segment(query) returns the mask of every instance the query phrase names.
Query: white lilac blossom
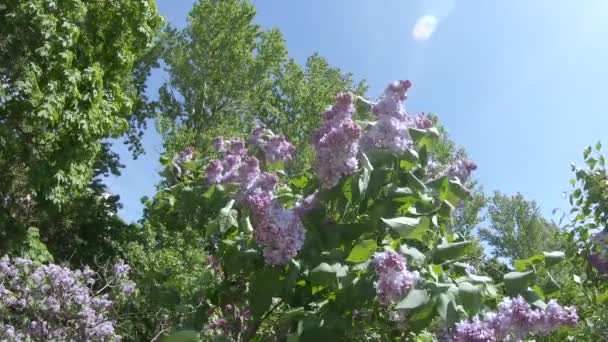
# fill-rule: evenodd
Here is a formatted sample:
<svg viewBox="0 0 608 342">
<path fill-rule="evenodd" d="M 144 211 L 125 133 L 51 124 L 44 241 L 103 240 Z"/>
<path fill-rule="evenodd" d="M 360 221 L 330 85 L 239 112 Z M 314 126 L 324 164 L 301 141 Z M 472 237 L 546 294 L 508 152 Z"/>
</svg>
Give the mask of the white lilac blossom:
<svg viewBox="0 0 608 342">
<path fill-rule="evenodd" d="M 550 334 L 563 326 L 575 326 L 578 320 L 575 307 L 563 307 L 554 300 L 549 301 L 544 309 L 534 309 L 519 295 L 515 298 L 506 298 L 499 304 L 497 312 L 487 312 L 482 319 L 477 317 L 457 323 L 454 329 L 454 334 L 451 341 L 460 342 L 505 341 L 519 341 L 532 335 L 545 336 Z"/>
<path fill-rule="evenodd" d="M 314 131 L 312 139 L 316 153 L 316 159 L 314 165 L 316 173 L 320 180 L 323 188 L 331 188 L 338 184 L 342 177 L 354 173 L 358 167 L 359 140 L 361 136 L 361 131 L 359 127 L 352 119 L 352 115 L 355 109 L 354 102 L 354 96 L 350 93 L 342 93 L 337 95 L 335 104 L 326 111 L 323 115 L 323 123 L 318 129 Z"/>
<path fill-rule="evenodd" d="M 225 154 L 223 160 L 212 160 L 207 167 L 207 178 L 210 183 L 233 184 L 239 185 L 239 192 L 236 198 L 240 204 L 249 209 L 255 230 L 256 241 L 263 247 L 263 253 L 266 263 L 270 265 L 278 265 L 287 263 L 291 258 L 295 257 L 303 245 L 305 237 L 305 230 L 298 214 L 292 209 L 283 208 L 274 198 L 274 192 L 278 183 L 278 178 L 275 174 L 261 171 L 258 159 L 248 155 L 245 144 L 239 140 L 231 140 L 226 143 Z M 280 136 L 263 137 L 264 129 L 257 128 L 247 141 L 257 143 L 264 142 L 263 149 L 267 147 L 267 157 L 272 162 L 290 158 L 294 148 Z"/>
<path fill-rule="evenodd" d="M 55 264 L 36 266 L 28 259 L 3 257 L 0 261 L 0 312 L 2 316 L 0 323 L 0 340 L 18 341 L 25 340 L 96 341 L 119 340 L 120 336 L 116 334 L 112 314 L 114 303 L 106 294 L 99 295 L 90 288 L 95 282 L 95 273 L 88 268 L 74 271 Z M 121 288 L 125 295 L 129 295 L 135 287 L 135 283 L 129 280 L 126 276 L 130 268 L 125 263 L 118 263 L 113 269 L 112 281 L 110 287 Z"/>
<path fill-rule="evenodd" d="M 595 234 L 592 240 L 592 252 L 589 257 L 589 261 L 592 266 L 601 274 L 608 274 L 608 231 L 602 231 L 596 234 Z"/>
<path fill-rule="evenodd" d="M 378 299 L 381 304 L 386 305 L 394 304 L 405 296 L 409 290 L 413 288 L 420 277 L 417 272 L 412 272 L 407 270 L 406 258 L 400 254 L 391 250 L 375 253 L 374 258 L 375 270 L 379 280 L 375 283 Z"/>
</svg>

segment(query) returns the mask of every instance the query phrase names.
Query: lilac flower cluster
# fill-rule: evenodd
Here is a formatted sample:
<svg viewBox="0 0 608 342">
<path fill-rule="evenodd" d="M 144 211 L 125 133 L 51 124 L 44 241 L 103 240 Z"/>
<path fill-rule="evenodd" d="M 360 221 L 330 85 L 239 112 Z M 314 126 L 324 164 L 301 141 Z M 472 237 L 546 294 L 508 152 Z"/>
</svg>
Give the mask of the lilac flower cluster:
<svg viewBox="0 0 608 342">
<path fill-rule="evenodd" d="M 115 322 L 111 316 L 114 303 L 107 294 L 99 295 L 90 289 L 96 282 L 95 273 L 87 267 L 75 271 L 53 264 L 35 266 L 31 260 L 19 258 L 11 259 L 5 256 L 0 261 L 0 340 L 18 341 L 35 340 L 92 341 L 120 340 L 120 336 L 115 333 L 114 326 Z M 111 277 L 114 281 L 109 287 L 119 288 L 128 284 L 126 294 L 131 294 L 135 284 L 127 279 L 128 265 L 120 264 L 113 269 L 120 271 Z"/>
<path fill-rule="evenodd" d="M 255 229 L 256 240 L 263 248 L 263 253 L 267 264 L 272 265 L 284 264 L 297 255 L 303 244 L 305 237 L 305 231 L 299 217 L 293 209 L 282 208 L 280 204 L 274 200 L 274 191 L 278 183 L 278 177 L 271 173 L 261 171 L 258 159 L 249 155 L 244 142 L 240 140 L 226 141 L 222 140 L 220 151 L 225 151 L 223 160 L 212 160 L 207 167 L 207 177 L 210 182 L 225 184 L 229 183 L 239 185 L 240 189 L 237 200 L 249 209 Z M 286 150 L 291 157 L 292 147 L 284 147 L 290 143 L 273 142 L 275 137 L 264 138 L 264 129 L 257 127 L 249 141 L 255 143 L 265 142 L 263 149 L 272 151 L 267 154 L 269 161 L 286 160 Z"/>
<path fill-rule="evenodd" d="M 604 231 L 597 233 L 593 238 L 593 253 L 590 254 L 589 260 L 591 264 L 599 273 L 604 274 L 608 274 L 608 231 L 604 230 Z"/>
<path fill-rule="evenodd" d="M 289 161 L 293 159 L 293 154 L 296 148 L 281 135 L 276 135 L 262 125 L 258 125 L 254 130 L 248 139 L 248 144 L 259 146 L 264 152 L 266 160 L 271 163 L 275 163 L 281 161 Z"/>
<path fill-rule="evenodd" d="M 386 251 L 375 253 L 374 258 L 375 270 L 378 276 L 378 280 L 376 284 L 376 288 L 379 302 L 384 305 L 394 304 L 405 296 L 409 290 L 413 288 L 419 279 L 418 272 L 407 271 L 406 258 L 400 254 L 391 250 Z"/>
<path fill-rule="evenodd" d="M 398 154 L 402 153 L 411 146 L 411 139 L 408 130 L 409 127 L 414 127 L 415 123 L 408 115 L 403 106 L 407 97 L 407 91 L 411 86 L 411 81 L 397 81 L 388 85 L 385 90 L 384 95 L 373 107 L 373 111 L 376 115 L 378 119 L 375 124 L 366 131 L 363 136 L 361 142 L 362 146 L 365 150 L 376 149 L 385 149 Z"/>
<path fill-rule="evenodd" d="M 313 132 L 312 140 L 316 151 L 315 170 L 324 188 L 331 188 L 338 184 L 342 176 L 349 175 L 355 172 L 358 167 L 358 162 L 357 157 L 359 150 L 359 140 L 361 136 L 361 130 L 357 124 L 351 119 L 355 109 L 354 102 L 354 96 L 350 93 L 342 93 L 337 95 L 335 104 L 323 114 L 323 122 L 321 126 Z"/>
<path fill-rule="evenodd" d="M 534 309 L 520 296 L 513 298 L 506 298 L 499 304 L 498 311 L 486 313 L 483 319 L 475 318 L 471 320 L 463 321 L 456 324 L 454 336 L 450 341 L 461 342 L 518 341 L 530 335 L 545 336 L 550 334 L 563 326 L 575 326 L 578 320 L 575 307 L 563 307 L 554 300 L 549 301 L 544 310 Z"/>
<path fill-rule="evenodd" d="M 464 184 L 473 171 L 477 169 L 477 165 L 473 162 L 465 159 L 461 159 L 456 161 L 451 165 L 449 167 L 447 171 L 448 177 L 452 179 L 457 179 L 462 184 Z"/>
<path fill-rule="evenodd" d="M 412 147 L 412 142 L 408 128 L 427 129 L 433 126 L 433 122 L 428 116 L 421 114 L 413 118 L 408 115 L 404 108 L 404 104 L 407 98 L 407 91 L 411 86 L 411 82 L 407 80 L 392 82 L 385 90 L 383 97 L 373 106 L 373 111 L 376 115 L 378 119 L 364 134 L 361 141 L 362 146 L 365 150 L 378 149 L 386 149 L 397 154 L 403 153 L 406 149 Z"/>
</svg>

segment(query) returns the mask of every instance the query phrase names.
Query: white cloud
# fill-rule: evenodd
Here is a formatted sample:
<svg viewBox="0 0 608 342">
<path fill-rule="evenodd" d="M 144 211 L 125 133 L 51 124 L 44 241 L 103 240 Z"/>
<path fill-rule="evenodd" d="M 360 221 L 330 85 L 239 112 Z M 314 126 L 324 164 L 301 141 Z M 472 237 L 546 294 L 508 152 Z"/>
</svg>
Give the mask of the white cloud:
<svg viewBox="0 0 608 342">
<path fill-rule="evenodd" d="M 424 15 L 417 21 L 413 28 L 412 33 L 413 38 L 417 41 L 424 41 L 430 38 L 434 32 L 436 28 L 438 23 L 438 19 L 433 15 Z"/>
</svg>

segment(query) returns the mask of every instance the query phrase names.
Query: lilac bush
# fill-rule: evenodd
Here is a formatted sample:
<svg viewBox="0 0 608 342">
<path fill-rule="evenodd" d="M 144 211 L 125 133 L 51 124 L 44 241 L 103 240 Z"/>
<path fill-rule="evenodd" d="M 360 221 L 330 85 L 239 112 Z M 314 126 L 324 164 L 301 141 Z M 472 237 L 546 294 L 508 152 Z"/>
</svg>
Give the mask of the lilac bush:
<svg viewBox="0 0 608 342">
<path fill-rule="evenodd" d="M 43 340 L 82 341 L 112 341 L 121 339 L 114 330 L 116 322 L 112 312 L 115 302 L 108 294 L 102 294 L 93 290 L 94 286 L 102 288 L 115 288 L 120 298 L 132 295 L 135 290 L 135 284 L 128 279 L 129 266 L 122 263 L 116 264 L 113 269 L 113 274 L 108 277 L 109 283 L 104 286 L 97 284 L 98 276 L 88 267 L 74 271 L 55 264 L 37 266 L 29 259 L 17 258 L 11 259 L 6 256 L 0 260 L 0 339 L 12 341 Z"/>
<path fill-rule="evenodd" d="M 553 301 L 534 303 L 544 309 L 534 309 L 521 297 L 505 298 L 496 311 L 481 314 L 493 300 L 500 300 L 501 294 L 493 279 L 482 274 L 484 270 L 469 264 L 473 242 L 450 232 L 453 221 L 453 209 L 471 196 L 466 186 L 477 165 L 470 160 L 459 159 L 447 165 L 437 162 L 443 151 L 437 148 L 440 137 L 433 118 L 423 114 L 411 117 L 403 108 L 411 82 L 397 81 L 389 85 L 377 103 L 364 100 L 356 104 L 372 110 L 377 119 L 373 122 L 355 122 L 355 97 L 349 93 L 338 94 L 334 104 L 324 112 L 320 127 L 313 132 L 312 141 L 316 157 L 312 171 L 291 175 L 292 169 L 281 170 L 283 162 L 292 160 L 295 151 L 289 142 L 260 125 L 245 140 L 217 138 L 215 145 L 221 157 L 207 163 L 206 176 L 209 184 L 229 185 L 214 188 L 232 199 L 226 207 L 232 211 L 233 227 L 212 237 L 217 254 L 213 267 L 222 270 L 224 279 L 236 280 L 246 295 L 246 301 L 228 296 L 220 297 L 203 334 L 247 340 L 263 327 L 271 336 L 281 330 L 292 337 L 305 336 L 307 330 L 331 340 L 338 335 L 373 340 L 405 339 L 432 327 L 445 331 L 447 341 L 506 341 L 550 334 L 562 326 L 574 326 L 578 319 L 576 310 Z M 533 273 L 548 272 L 543 268 L 526 272 L 513 272 L 502 279 L 510 295 L 526 294 Z M 358 320 L 368 320 L 375 333 L 364 338 L 359 335 Z M 558 261 L 560 252 L 547 254 L 547 269 Z M 335 320 L 353 314 L 353 322 Z M 242 312 L 231 308 L 245 306 Z"/>
</svg>

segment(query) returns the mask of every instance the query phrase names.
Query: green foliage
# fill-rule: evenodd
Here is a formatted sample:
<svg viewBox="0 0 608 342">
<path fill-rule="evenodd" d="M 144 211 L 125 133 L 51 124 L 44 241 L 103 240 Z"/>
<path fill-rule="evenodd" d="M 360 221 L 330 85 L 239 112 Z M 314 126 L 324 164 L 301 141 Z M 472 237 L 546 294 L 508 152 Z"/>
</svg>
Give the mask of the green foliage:
<svg viewBox="0 0 608 342">
<path fill-rule="evenodd" d="M 96 258 L 111 258 L 117 255 L 120 231 L 127 226 L 116 215 L 119 206 L 117 197 L 108 193 L 98 179 L 101 175 L 119 174 L 120 163 L 105 139 L 126 136 L 135 152 L 138 152 L 138 138 L 147 115 L 142 111 L 145 106 L 144 85 L 150 69 L 156 63 L 152 47 L 163 20 L 157 15 L 154 1 L 143 0 L 134 2 L 114 1 L 94 2 L 69 0 L 65 1 L 5 1 L 0 6 L 3 23 L 0 27 L 0 143 L 0 219 L 1 233 L 0 252 L 22 255 L 37 255 L 40 260 L 53 256 L 59 260 L 69 260 L 78 266 L 82 263 L 92 264 Z M 32 241 L 32 231 L 37 231 L 36 238 Z"/>
<path fill-rule="evenodd" d="M 556 233 L 560 230 L 557 226 L 548 222 L 541 216 L 539 208 L 534 201 L 528 201 L 519 193 L 513 196 L 508 196 L 496 191 L 491 198 L 488 208 L 489 227 L 481 228 L 478 235 L 492 247 L 494 256 L 508 258 L 511 262 L 517 259 L 525 259 L 541 251 L 555 249 L 560 247 L 560 241 L 555 239 Z"/>
<path fill-rule="evenodd" d="M 61 206 L 88 186 L 93 175 L 96 161 L 103 160 L 101 139 L 121 136 L 128 131 L 131 114 L 140 98 L 142 89 L 137 88 L 135 70 L 154 41 L 156 31 L 162 22 L 156 13 L 155 3 L 151 1 L 126 2 L 120 1 L 89 2 L 78 0 L 63 1 L 5 1 L 0 8 L 3 24 L 1 28 L 0 78 L 3 85 L 0 91 L 0 169 L 2 181 L 0 189 L 3 197 L 15 186 L 38 202 L 48 201 Z M 21 177 L 13 174 L 16 169 Z"/>
<path fill-rule="evenodd" d="M 219 135 L 238 135 L 248 131 L 258 122 L 263 123 L 275 132 L 285 134 L 298 147 L 299 153 L 297 168 L 304 169 L 310 162 L 309 137 L 312 129 L 318 126 L 321 111 L 327 103 L 331 103 L 336 93 L 352 89 L 361 95 L 367 89 L 363 82 L 354 83 L 351 75 L 331 66 L 317 54 L 309 57 L 304 68 L 288 57 L 282 34 L 276 29 L 262 30 L 260 26 L 253 23 L 255 9 L 249 2 L 236 0 L 224 1 L 201 0 L 195 4 L 188 18 L 188 26 L 181 31 L 171 27 L 167 29 L 164 39 L 164 52 L 163 56 L 170 78 L 160 89 L 160 100 L 155 104 L 159 114 L 157 127 L 162 136 L 167 153 L 172 154 L 180 151 L 187 146 L 194 146 L 202 153 L 209 153 L 214 138 Z"/>
</svg>

